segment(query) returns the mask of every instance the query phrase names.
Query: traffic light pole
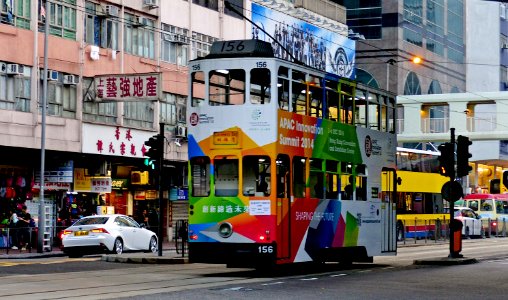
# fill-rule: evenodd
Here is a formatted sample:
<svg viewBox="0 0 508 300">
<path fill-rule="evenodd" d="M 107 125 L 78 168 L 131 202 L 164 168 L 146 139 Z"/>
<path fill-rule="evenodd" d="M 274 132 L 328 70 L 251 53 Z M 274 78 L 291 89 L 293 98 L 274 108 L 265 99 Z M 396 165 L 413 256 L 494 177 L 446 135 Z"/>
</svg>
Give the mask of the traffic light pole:
<svg viewBox="0 0 508 300">
<path fill-rule="evenodd" d="M 451 198 L 450 196 L 448 200 L 449 204 L 449 229 L 450 243 L 449 247 L 450 251 L 449 257 L 451 258 L 455 258 L 456 257 L 456 253 L 454 250 L 454 234 L 452 226 L 451 226 L 453 222 L 454 218 L 454 203 Z M 451 134 L 451 136 L 450 141 L 451 145 L 455 145 L 455 128 L 450 128 Z M 452 182 L 455 181 L 455 175 L 451 176 L 450 177 L 450 183 L 448 186 L 448 195 L 451 195 L 451 190 Z M 453 166 L 455 163 L 455 159 L 453 155 Z"/>
<path fill-rule="evenodd" d="M 160 123 L 160 146 L 160 154 L 158 168 L 157 173 L 158 171 L 158 178 L 157 182 L 159 194 L 159 207 L 158 222 L 159 226 L 158 227 L 158 256 L 162 256 L 163 234 L 163 223 L 164 217 L 163 219 L 164 209 L 163 193 L 162 180 L 162 171 L 165 151 L 164 150 L 165 139 L 164 138 L 164 123 Z"/>
</svg>

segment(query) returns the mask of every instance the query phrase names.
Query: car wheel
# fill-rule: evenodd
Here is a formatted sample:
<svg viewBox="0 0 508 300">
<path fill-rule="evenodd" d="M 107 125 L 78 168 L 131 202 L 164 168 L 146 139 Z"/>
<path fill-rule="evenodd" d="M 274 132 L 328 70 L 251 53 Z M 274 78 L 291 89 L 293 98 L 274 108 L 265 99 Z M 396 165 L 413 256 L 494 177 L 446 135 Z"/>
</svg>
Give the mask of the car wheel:
<svg viewBox="0 0 508 300">
<path fill-rule="evenodd" d="M 469 239 L 470 239 L 470 232 L 469 227 L 466 227 L 465 230 L 465 237 Z"/>
<path fill-rule="evenodd" d="M 119 238 L 117 238 L 114 243 L 113 250 L 112 252 L 115 254 L 122 254 L 122 253 L 124 249 L 123 241 Z"/>
<path fill-rule="evenodd" d="M 153 253 L 157 253 L 158 249 L 158 242 L 155 236 L 152 236 L 150 240 L 149 247 L 149 249 L 148 250 Z"/>
</svg>

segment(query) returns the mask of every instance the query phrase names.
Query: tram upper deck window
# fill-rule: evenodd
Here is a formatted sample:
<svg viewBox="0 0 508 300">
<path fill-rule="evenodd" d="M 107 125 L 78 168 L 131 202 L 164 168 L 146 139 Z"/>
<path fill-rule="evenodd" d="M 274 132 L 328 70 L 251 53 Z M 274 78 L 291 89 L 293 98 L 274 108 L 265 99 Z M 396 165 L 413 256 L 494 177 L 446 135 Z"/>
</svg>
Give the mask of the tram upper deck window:
<svg viewBox="0 0 508 300">
<path fill-rule="evenodd" d="M 221 70 L 211 71 L 209 74 L 209 102 L 211 106 L 232 105 L 240 105 L 245 103 L 245 70 L 241 69 L 231 69 L 229 70 Z"/>
<path fill-rule="evenodd" d="M 321 86 L 321 79 L 318 77 L 310 75 L 308 84 L 309 86 L 309 100 L 310 116 L 318 118 L 323 118 L 323 94 Z"/>
<path fill-rule="evenodd" d="M 219 156 L 214 159 L 214 166 L 215 174 L 214 172 L 215 184 L 215 196 L 238 196 L 238 192 L 239 164 L 239 160 L 235 157 L 223 156 Z"/>
<path fill-rule="evenodd" d="M 380 105 L 378 100 L 378 96 L 372 93 L 366 92 L 369 105 L 368 113 L 369 127 L 369 128 L 379 130 L 380 128 Z"/>
<path fill-rule="evenodd" d="M 339 179 L 338 175 L 339 171 L 338 166 L 338 162 L 336 161 L 330 160 L 326 160 L 325 166 L 326 176 L 326 198 L 329 199 L 338 199 L 338 189 Z"/>
<path fill-rule="evenodd" d="M 190 159 L 191 171 L 191 178 L 192 196 L 202 197 L 209 196 L 210 192 L 210 159 L 207 157 L 194 157 Z"/>
<path fill-rule="evenodd" d="M 204 102 L 205 94 L 205 77 L 204 72 L 200 71 L 201 72 L 194 72 L 192 75 L 192 104 L 191 102 L 192 107 L 195 107 L 202 106 Z"/>
<path fill-rule="evenodd" d="M 305 74 L 297 70 L 293 70 L 292 75 L 292 111 L 298 114 L 305 115 L 307 114 L 307 86 L 305 82 L 306 78 L 305 79 Z"/>
<path fill-rule="evenodd" d="M 388 105 L 387 100 L 388 102 L 388 97 L 380 95 L 379 97 L 380 109 L 380 130 L 384 132 L 389 132 L 388 127 Z"/>
<path fill-rule="evenodd" d="M 270 70 L 265 68 L 256 68 L 251 70 L 250 85 L 250 99 L 251 103 L 256 104 L 263 104 L 270 103 L 271 91 L 271 77 Z"/>
<path fill-rule="evenodd" d="M 319 159 L 311 158 L 310 161 L 310 174 L 309 183 L 311 187 L 310 192 L 310 197 L 315 198 L 319 198 L 319 199 L 323 198 L 324 190 L 324 180 L 323 163 L 323 159 Z"/>
<path fill-rule="evenodd" d="M 289 69 L 285 67 L 281 66 L 278 71 L 278 80 L 277 84 L 278 90 L 278 105 L 280 109 L 287 111 L 289 111 L 289 77 L 288 75 Z"/>
<path fill-rule="evenodd" d="M 327 106 L 327 110 L 325 118 L 329 119 L 333 121 L 338 121 L 339 107 L 339 95 L 337 90 L 338 86 L 338 83 L 334 81 L 326 80 L 326 89 L 325 93 Z"/>
<path fill-rule="evenodd" d="M 354 125 L 353 109 L 354 101 L 353 99 L 355 87 L 351 83 L 347 82 L 339 82 L 340 108 L 340 122 L 345 124 L 349 124 Z"/>
<path fill-rule="evenodd" d="M 367 127 L 367 102 L 365 92 L 357 89 L 355 93 L 355 124 L 358 126 L 363 127 Z"/>
<path fill-rule="evenodd" d="M 271 192 L 270 180 L 271 176 L 270 165 L 270 158 L 267 156 L 245 156 L 243 159 L 242 175 L 243 181 L 243 195 L 248 196 L 269 196 Z"/>
<path fill-rule="evenodd" d="M 395 99 L 391 97 L 388 97 L 387 100 L 387 118 L 388 122 L 387 131 L 393 133 L 397 132 L 396 131 L 395 127 L 396 121 L 395 123 L 396 115 L 396 110 Z"/>
</svg>

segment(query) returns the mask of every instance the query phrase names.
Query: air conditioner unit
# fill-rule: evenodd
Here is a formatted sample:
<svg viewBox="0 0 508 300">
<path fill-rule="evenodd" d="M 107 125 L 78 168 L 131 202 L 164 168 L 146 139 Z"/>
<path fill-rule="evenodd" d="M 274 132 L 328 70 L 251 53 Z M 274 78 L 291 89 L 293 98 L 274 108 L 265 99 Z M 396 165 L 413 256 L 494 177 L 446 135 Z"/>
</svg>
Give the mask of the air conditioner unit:
<svg viewBox="0 0 508 300">
<path fill-rule="evenodd" d="M 175 135 L 176 137 L 180 137 L 184 138 L 187 137 L 187 129 L 186 127 L 181 125 L 177 125 L 175 128 Z"/>
<path fill-rule="evenodd" d="M 151 9 L 156 8 L 158 7 L 157 2 L 157 0 L 143 0 L 143 6 L 147 7 Z"/>
<path fill-rule="evenodd" d="M 63 84 L 70 85 L 77 85 L 79 82 L 79 76 L 75 75 L 64 75 L 63 78 Z"/>
<path fill-rule="evenodd" d="M 1 74 L 7 73 L 7 64 L 5 63 L 0 63 L 0 73 L 3 73 Z"/>
<path fill-rule="evenodd" d="M 171 34 L 163 33 L 163 38 L 165 41 L 174 42 L 176 41 L 176 36 L 173 34 Z"/>
<path fill-rule="evenodd" d="M 52 70 L 48 70 L 47 73 L 47 77 L 46 77 L 48 81 L 58 81 L 59 77 L 59 72 L 57 71 Z M 40 78 L 42 81 L 45 78 L 44 75 L 41 75 Z M 43 70 L 40 70 L 41 74 L 43 74 Z"/>
<path fill-rule="evenodd" d="M 136 16 L 135 18 L 135 22 L 134 26 L 147 26 L 149 21 L 150 20 L 145 17 L 140 16 Z"/>
<path fill-rule="evenodd" d="M 145 185 L 148 184 L 149 179 L 148 172 L 149 171 L 132 171 L 131 174 L 131 184 Z"/>
<path fill-rule="evenodd" d="M 6 73 L 10 75 L 20 75 L 24 73 L 24 66 L 19 64 L 7 64 L 7 66 Z"/>
<path fill-rule="evenodd" d="M 187 36 L 183 35 L 179 35 L 175 36 L 177 37 L 177 42 L 181 44 L 189 44 L 189 40 Z"/>
<path fill-rule="evenodd" d="M 107 16 L 118 17 L 120 12 L 119 7 L 112 5 L 105 5 L 104 8 L 105 13 Z"/>
</svg>

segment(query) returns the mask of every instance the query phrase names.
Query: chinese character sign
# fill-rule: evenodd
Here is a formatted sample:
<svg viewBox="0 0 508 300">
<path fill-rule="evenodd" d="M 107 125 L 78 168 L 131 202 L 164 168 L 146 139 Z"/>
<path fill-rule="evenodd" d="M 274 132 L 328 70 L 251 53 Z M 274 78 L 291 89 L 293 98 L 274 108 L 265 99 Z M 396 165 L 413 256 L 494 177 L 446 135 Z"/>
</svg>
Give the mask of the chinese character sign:
<svg viewBox="0 0 508 300">
<path fill-rule="evenodd" d="M 162 84 L 160 73 L 145 73 L 143 74 L 125 74 L 103 75 L 97 76 L 94 78 L 94 82 L 96 95 L 96 101 L 140 101 L 144 100 L 151 101 L 155 101 L 159 99 Z"/>
</svg>

